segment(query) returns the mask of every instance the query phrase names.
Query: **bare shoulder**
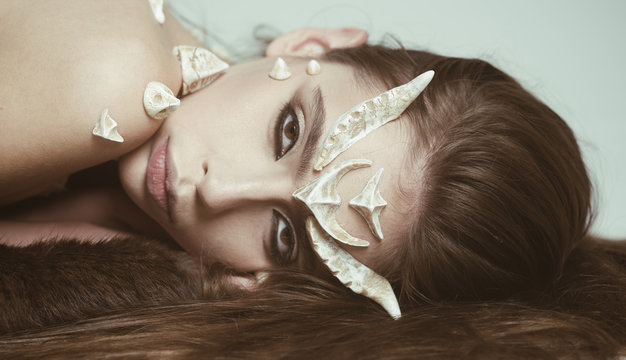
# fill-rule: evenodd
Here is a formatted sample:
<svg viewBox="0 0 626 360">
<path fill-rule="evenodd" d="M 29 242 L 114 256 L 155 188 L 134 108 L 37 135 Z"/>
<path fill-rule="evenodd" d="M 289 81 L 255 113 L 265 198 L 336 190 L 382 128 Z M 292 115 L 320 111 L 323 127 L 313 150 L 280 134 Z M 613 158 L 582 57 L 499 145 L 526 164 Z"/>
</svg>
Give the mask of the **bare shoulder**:
<svg viewBox="0 0 626 360">
<path fill-rule="evenodd" d="M 177 40 L 172 34 L 180 33 L 181 27 L 168 15 L 166 24 L 161 25 L 154 18 L 148 0 L 48 0 L 44 1 L 24 0 L 10 0 L 0 3 L 0 79 L 0 189 L 0 204 L 8 200 L 2 189 L 10 189 L 15 193 L 42 186 L 41 182 L 54 181 L 76 171 L 116 158 L 140 145 L 156 132 L 161 123 L 146 116 L 143 107 L 143 94 L 146 84 L 151 81 L 161 81 L 177 94 L 181 86 L 180 67 L 170 51 Z M 118 123 L 118 128 L 125 141 L 117 144 L 94 136 L 90 133 L 105 108 Z"/>
</svg>

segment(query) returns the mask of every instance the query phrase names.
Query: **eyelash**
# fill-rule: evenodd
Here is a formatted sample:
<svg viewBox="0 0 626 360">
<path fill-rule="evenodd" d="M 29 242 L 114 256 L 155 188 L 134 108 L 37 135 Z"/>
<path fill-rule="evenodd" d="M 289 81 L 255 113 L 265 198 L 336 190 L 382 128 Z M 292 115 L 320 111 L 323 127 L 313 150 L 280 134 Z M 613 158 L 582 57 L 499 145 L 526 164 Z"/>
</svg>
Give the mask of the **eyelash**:
<svg viewBox="0 0 626 360">
<path fill-rule="evenodd" d="M 283 215 L 274 209 L 273 214 L 273 222 L 272 233 L 274 238 L 271 247 L 271 253 L 276 262 L 279 266 L 285 266 L 292 262 L 294 255 L 294 251 L 296 243 L 296 239 L 294 231 L 291 225 Z M 288 236 L 288 240 L 289 244 L 284 245 L 288 247 L 286 253 L 281 252 L 278 242 L 282 242 L 281 237 L 286 230 L 285 236 Z"/>
<path fill-rule="evenodd" d="M 282 109 L 276 123 L 275 130 L 275 160 L 279 160 L 291 150 L 298 141 L 300 134 L 300 125 L 298 121 L 298 118 L 291 104 L 287 103 Z M 285 134 L 285 130 L 288 130 L 287 126 L 294 126 L 289 130 L 295 130 L 289 134 Z M 287 146 L 284 145 L 285 139 L 292 142 Z M 287 122 L 289 118 L 291 121 Z M 292 138 L 288 139 L 290 135 Z"/>
<path fill-rule="evenodd" d="M 273 220 L 271 250 L 271 254 L 275 261 L 280 266 L 285 266 L 293 261 L 294 253 L 296 242 L 295 232 L 289 221 L 279 212 L 274 209 Z M 299 139 L 300 135 L 300 126 L 298 118 L 291 103 L 288 103 L 283 106 L 277 119 L 274 131 L 275 143 L 275 160 L 278 161 L 288 153 L 295 145 Z M 284 233 L 288 238 L 288 244 L 284 244 L 280 238 Z M 279 241 L 288 247 L 286 252 L 281 252 Z M 287 140 L 291 142 L 285 146 Z M 284 133 L 289 130 L 288 134 Z"/>
</svg>

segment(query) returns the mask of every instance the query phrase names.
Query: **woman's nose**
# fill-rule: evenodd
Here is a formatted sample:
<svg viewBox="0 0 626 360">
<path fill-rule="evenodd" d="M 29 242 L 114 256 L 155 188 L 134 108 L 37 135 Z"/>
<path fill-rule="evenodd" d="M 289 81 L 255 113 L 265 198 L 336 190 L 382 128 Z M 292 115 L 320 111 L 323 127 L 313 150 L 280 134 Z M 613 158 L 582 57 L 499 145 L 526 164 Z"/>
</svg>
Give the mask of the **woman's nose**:
<svg viewBox="0 0 626 360">
<path fill-rule="evenodd" d="M 241 164 L 222 162 L 204 162 L 203 167 L 205 173 L 201 181 L 197 186 L 197 192 L 203 204 L 213 213 L 224 212 L 240 206 L 248 206 L 263 203 L 290 202 L 293 183 L 288 173 L 274 164 L 263 163 L 259 164 L 253 164 L 249 163 Z"/>
</svg>

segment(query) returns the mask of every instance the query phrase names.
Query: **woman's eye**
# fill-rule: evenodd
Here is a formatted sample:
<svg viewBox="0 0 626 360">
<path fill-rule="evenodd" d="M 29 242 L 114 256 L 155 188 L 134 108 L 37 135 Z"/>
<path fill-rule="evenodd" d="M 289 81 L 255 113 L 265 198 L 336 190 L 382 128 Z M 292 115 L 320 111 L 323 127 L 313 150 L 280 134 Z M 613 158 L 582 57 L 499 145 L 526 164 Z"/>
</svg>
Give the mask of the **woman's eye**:
<svg viewBox="0 0 626 360">
<path fill-rule="evenodd" d="M 298 140 L 300 130 L 297 116 L 291 106 L 287 105 L 281 112 L 276 128 L 276 132 L 275 136 L 276 142 L 276 160 L 278 160 L 288 153 Z"/>
<path fill-rule="evenodd" d="M 288 221 L 278 211 L 274 211 L 274 226 L 272 244 L 272 249 L 273 255 L 277 263 L 282 266 L 287 265 L 292 262 L 295 251 L 296 240 L 294 231 Z"/>
</svg>

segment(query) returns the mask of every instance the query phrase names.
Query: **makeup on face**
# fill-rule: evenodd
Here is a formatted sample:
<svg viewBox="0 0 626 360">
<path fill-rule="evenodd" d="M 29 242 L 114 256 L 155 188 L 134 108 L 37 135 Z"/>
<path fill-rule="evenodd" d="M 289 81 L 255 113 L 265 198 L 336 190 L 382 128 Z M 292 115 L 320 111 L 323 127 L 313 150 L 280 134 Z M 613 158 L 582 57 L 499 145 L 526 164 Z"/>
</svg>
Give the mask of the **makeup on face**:
<svg viewBox="0 0 626 360">
<path fill-rule="evenodd" d="M 362 102 L 347 111 L 338 118 L 333 127 L 328 133 L 318 152 L 314 168 L 319 171 L 349 147 L 375 130 L 391 121 L 396 120 L 424 89 L 429 83 L 434 75 L 434 71 L 427 71 L 408 83 L 384 92 L 376 97 Z"/>
<path fill-rule="evenodd" d="M 355 143 L 380 127 L 398 118 L 404 111 L 426 87 L 435 73 L 431 70 L 419 75 L 408 83 L 384 92 L 376 97 L 366 100 L 355 106 L 340 116 L 328 133 L 321 146 L 314 167 L 318 171 Z M 322 173 L 317 179 L 295 191 L 293 196 L 307 205 L 325 231 L 338 241 L 354 246 L 368 246 L 369 242 L 354 237 L 343 230 L 336 220 L 336 212 L 342 201 L 336 192 L 336 187 L 340 179 L 346 172 L 359 167 L 371 165 L 370 160 L 349 160 Z M 365 186 L 362 192 L 350 201 L 350 205 L 365 219 L 372 233 L 381 240 L 384 238 L 379 219 L 380 213 L 387 203 L 380 194 L 379 187 L 382 174 L 382 168 Z"/>
<path fill-rule="evenodd" d="M 400 318 L 401 313 L 397 299 L 389 282 L 384 278 L 354 258 L 349 253 L 338 246 L 332 237 L 327 234 L 314 217 L 311 216 L 306 219 L 306 229 L 312 244 L 314 250 L 318 255 L 322 261 L 339 281 L 354 292 L 365 296 L 375 301 L 379 304 L 395 319 Z"/>
<path fill-rule="evenodd" d="M 210 84 L 217 76 L 221 72 L 228 68 L 228 64 L 206 49 L 190 46 L 182 45 L 174 47 L 172 51 L 181 65 L 183 88 L 183 95 L 194 92 Z M 180 106 L 180 101 L 166 85 L 157 81 L 151 81 L 146 86 L 143 96 L 143 104 L 145 112 L 152 118 L 158 120 L 163 120 Z M 109 114 L 109 109 L 104 109 L 99 120 L 92 129 L 92 134 L 114 142 L 123 142 L 124 140 L 117 130 L 118 124 Z M 163 1 L 151 1 L 150 4 L 158 20 L 162 11 Z"/>
<path fill-rule="evenodd" d="M 399 230 L 386 229 L 385 213 L 393 220 L 400 215 L 399 207 L 385 206 L 395 193 L 388 180 L 398 176 L 405 147 L 397 142 L 402 133 L 399 126 L 386 127 L 358 145 L 360 138 L 347 145 L 344 159 L 318 173 L 307 164 L 316 162 L 318 139 L 331 136 L 327 129 L 337 128 L 337 118 L 355 103 L 371 94 L 370 89 L 354 88 L 354 76 L 350 67 L 339 64 L 324 64 L 324 71 L 314 77 L 306 72 L 308 58 L 289 61 L 295 71 L 287 80 L 279 81 L 267 76 L 276 64 L 276 59 L 262 59 L 234 67 L 206 90 L 188 98 L 163 124 L 154 140 L 126 157 L 121 174 L 128 193 L 138 205 L 153 217 L 190 253 L 205 256 L 209 262 L 223 262 L 237 271 L 253 272 L 280 266 L 297 264 L 305 268 L 315 259 L 314 251 L 307 252 L 310 242 L 303 227 L 307 214 L 319 223 L 324 235 L 334 242 L 342 239 L 360 246 L 350 250 L 351 245 L 334 243 L 364 265 L 381 244 L 367 244 L 381 238 L 395 239 Z M 161 180 L 146 188 L 146 164 L 163 139 L 168 139 L 170 156 L 165 167 L 176 163 L 177 177 L 171 182 L 176 194 L 175 209 L 176 221 L 171 221 L 163 209 L 170 209 L 168 188 Z M 373 162 L 362 158 L 365 153 L 376 164 L 385 163 L 385 173 L 375 168 L 369 176 L 366 172 Z M 352 210 L 336 211 L 341 203 L 350 199 Z M 301 191 L 301 199 L 294 200 L 292 194 L 296 188 Z M 160 179 L 165 179 L 166 172 L 159 172 Z M 350 194 L 343 200 L 339 195 Z"/>
<path fill-rule="evenodd" d="M 395 320 L 400 317 L 400 311 L 396 297 L 388 281 L 356 260 L 348 253 L 335 244 L 334 240 L 353 246 L 369 246 L 369 242 L 354 237 L 341 228 L 336 219 L 336 215 L 341 199 L 335 190 L 343 174 L 357 168 L 371 165 L 371 161 L 363 159 L 352 159 L 343 162 L 325 171 L 316 179 L 295 191 L 292 196 L 305 203 L 314 215 L 306 220 L 307 233 L 315 251 L 332 273 L 347 287 L 374 300 L 383 306 Z M 406 84 L 384 92 L 353 107 L 338 118 L 322 143 L 314 166 L 315 170 L 320 171 L 340 154 L 370 133 L 384 125 L 398 118 L 431 81 L 434 71 L 427 71 Z M 367 183 L 360 194 L 351 200 L 350 205 L 366 220 L 371 232 L 382 241 L 383 235 L 379 218 L 380 213 L 387 203 L 380 194 L 379 187 L 383 169 L 381 168 Z"/>
<path fill-rule="evenodd" d="M 172 219 L 172 208 L 176 198 L 174 192 L 170 185 L 175 181 L 176 174 L 170 163 L 168 150 L 169 138 L 165 138 L 159 142 L 150 156 L 147 166 L 146 177 L 146 183 L 149 194 L 163 211 L 167 214 L 168 218 Z"/>
<path fill-rule="evenodd" d="M 339 224 L 336 218 L 336 214 L 341 203 L 341 199 L 337 192 L 336 188 L 339 181 L 347 172 L 364 167 L 370 167 L 371 161 L 364 159 L 351 159 L 343 162 L 323 173 L 317 179 L 293 192 L 292 196 L 303 202 L 309 208 L 324 230 L 337 240 L 348 245 L 355 246 L 369 246 L 369 242 L 355 237 L 346 232 Z"/>
</svg>

